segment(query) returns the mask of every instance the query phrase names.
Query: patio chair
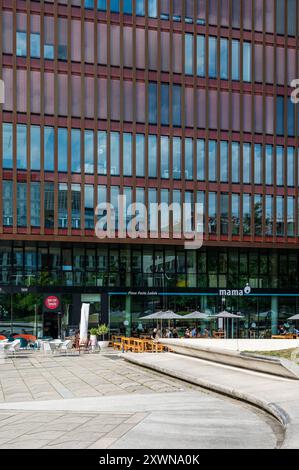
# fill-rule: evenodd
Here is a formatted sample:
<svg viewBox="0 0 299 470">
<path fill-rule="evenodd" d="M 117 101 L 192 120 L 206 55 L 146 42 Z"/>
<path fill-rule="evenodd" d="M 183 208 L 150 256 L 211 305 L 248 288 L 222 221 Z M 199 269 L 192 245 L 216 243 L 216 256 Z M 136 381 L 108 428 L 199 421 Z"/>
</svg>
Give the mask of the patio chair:
<svg viewBox="0 0 299 470">
<path fill-rule="evenodd" d="M 89 341 L 87 340 L 83 341 L 80 341 L 78 351 L 79 349 L 79 353 L 80 355 L 81 351 L 89 353 L 91 348 L 90 345 Z"/>
<path fill-rule="evenodd" d="M 51 354 L 53 353 L 53 349 L 51 347 L 50 343 L 46 341 L 42 343 L 41 348 L 43 350 L 44 354 Z"/>
<path fill-rule="evenodd" d="M 16 355 L 16 353 L 20 348 L 20 340 L 16 339 L 18 340 L 12 341 L 14 342 L 9 342 L 5 344 L 3 350 L 5 354 L 5 355 L 10 354 Z"/>
<path fill-rule="evenodd" d="M 65 354 L 66 355 L 68 351 L 71 351 L 72 349 L 72 340 L 67 340 L 63 342 L 62 342 L 56 351 L 60 353 L 60 352 L 64 352 Z"/>
</svg>

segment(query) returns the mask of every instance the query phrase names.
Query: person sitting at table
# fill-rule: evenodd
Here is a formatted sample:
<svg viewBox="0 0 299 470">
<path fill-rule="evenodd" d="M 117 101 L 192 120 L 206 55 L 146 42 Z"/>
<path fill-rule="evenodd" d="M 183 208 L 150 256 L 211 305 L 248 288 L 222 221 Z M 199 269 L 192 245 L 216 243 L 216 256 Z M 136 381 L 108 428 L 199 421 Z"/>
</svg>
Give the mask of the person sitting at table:
<svg viewBox="0 0 299 470">
<path fill-rule="evenodd" d="M 280 325 L 279 328 L 279 335 L 286 335 L 287 333 L 287 332 L 284 326 L 282 325 Z"/>
<path fill-rule="evenodd" d="M 178 332 L 176 328 L 173 328 L 172 333 L 174 339 L 176 339 L 180 336 L 178 336 Z"/>
<path fill-rule="evenodd" d="M 188 327 L 185 331 L 185 338 L 190 338 L 191 337 L 191 333 Z"/>
<path fill-rule="evenodd" d="M 209 338 L 211 335 L 211 333 L 209 329 L 207 328 L 205 328 L 204 331 L 204 337 Z"/>
<path fill-rule="evenodd" d="M 162 332 L 160 331 L 162 330 L 158 329 L 156 331 L 155 341 L 159 341 L 159 340 L 161 337 Z"/>
<path fill-rule="evenodd" d="M 151 337 L 154 341 L 156 338 L 157 330 L 155 327 L 152 333 Z"/>
<path fill-rule="evenodd" d="M 194 327 L 191 332 L 191 336 L 192 338 L 196 338 L 197 336 L 197 329 L 198 328 Z"/>
<path fill-rule="evenodd" d="M 171 330 L 169 329 L 167 329 L 166 332 L 166 338 L 169 338 L 167 339 L 172 338 L 173 338 L 173 334 Z"/>
</svg>

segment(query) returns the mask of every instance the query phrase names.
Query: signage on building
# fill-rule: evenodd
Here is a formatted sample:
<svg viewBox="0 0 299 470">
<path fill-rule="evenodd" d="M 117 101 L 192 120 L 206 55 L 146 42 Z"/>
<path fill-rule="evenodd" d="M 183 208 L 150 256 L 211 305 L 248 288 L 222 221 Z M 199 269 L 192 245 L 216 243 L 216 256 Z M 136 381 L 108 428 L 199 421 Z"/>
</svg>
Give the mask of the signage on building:
<svg viewBox="0 0 299 470">
<path fill-rule="evenodd" d="M 61 310 L 61 301 L 59 296 L 53 295 L 48 295 L 44 297 L 44 305 L 43 303 L 44 309 L 43 307 L 44 312 L 48 312 L 57 313 Z"/>
<path fill-rule="evenodd" d="M 222 297 L 230 297 L 235 296 L 239 297 L 243 296 L 247 296 L 251 294 L 251 288 L 248 283 L 244 289 L 220 289 L 219 291 L 219 295 Z"/>
<path fill-rule="evenodd" d="M 158 292 L 156 291 L 129 291 L 128 294 L 130 296 L 157 296 L 158 294 Z"/>
</svg>

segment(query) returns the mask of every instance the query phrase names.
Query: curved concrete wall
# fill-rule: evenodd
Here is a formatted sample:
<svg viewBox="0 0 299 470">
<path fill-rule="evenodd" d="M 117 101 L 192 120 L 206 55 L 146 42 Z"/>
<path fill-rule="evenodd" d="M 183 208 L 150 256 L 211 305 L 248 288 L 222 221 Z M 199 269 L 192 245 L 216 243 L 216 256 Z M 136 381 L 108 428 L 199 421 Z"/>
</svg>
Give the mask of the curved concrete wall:
<svg viewBox="0 0 299 470">
<path fill-rule="evenodd" d="M 299 367 L 294 364 L 293 362 L 277 358 L 273 358 L 241 352 L 209 347 L 197 344 L 190 339 L 190 342 L 173 339 L 161 339 L 160 343 L 168 346 L 174 353 L 185 355 L 210 361 L 236 367 L 284 377 L 299 380 Z"/>
</svg>

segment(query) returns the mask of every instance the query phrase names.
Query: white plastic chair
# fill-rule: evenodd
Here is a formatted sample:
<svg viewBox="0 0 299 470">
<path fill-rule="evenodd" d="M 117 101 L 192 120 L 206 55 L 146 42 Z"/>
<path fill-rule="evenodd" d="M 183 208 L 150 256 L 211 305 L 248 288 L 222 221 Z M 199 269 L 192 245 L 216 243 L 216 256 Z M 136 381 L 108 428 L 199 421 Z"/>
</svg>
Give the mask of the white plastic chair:
<svg viewBox="0 0 299 470">
<path fill-rule="evenodd" d="M 50 354 L 48 353 L 52 354 L 53 352 L 53 350 L 50 344 L 50 343 L 45 341 L 45 342 L 42 343 L 42 347 L 44 354 Z"/>
<path fill-rule="evenodd" d="M 15 355 L 18 349 L 19 351 L 20 347 L 20 340 L 17 339 L 10 343 L 9 342 L 4 345 L 4 349 L 3 349 L 5 353 L 11 353 Z"/>
<path fill-rule="evenodd" d="M 57 350 L 59 352 L 64 352 L 66 354 L 68 353 L 66 352 L 72 349 L 72 342 L 71 340 L 67 340 L 63 342 L 62 342 L 60 346 Z"/>
</svg>

